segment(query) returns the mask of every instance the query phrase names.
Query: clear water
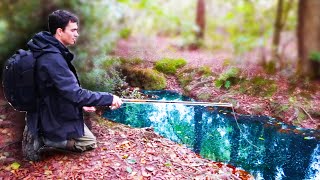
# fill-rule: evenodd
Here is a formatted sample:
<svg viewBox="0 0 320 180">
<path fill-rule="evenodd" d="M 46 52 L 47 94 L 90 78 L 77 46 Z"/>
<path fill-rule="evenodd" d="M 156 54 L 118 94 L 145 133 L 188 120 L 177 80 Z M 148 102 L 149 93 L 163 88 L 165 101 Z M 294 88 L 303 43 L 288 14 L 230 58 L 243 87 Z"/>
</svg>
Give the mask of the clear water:
<svg viewBox="0 0 320 180">
<path fill-rule="evenodd" d="M 230 108 L 223 108 L 185 105 L 179 104 L 124 104 L 120 109 L 112 111 L 106 111 L 104 115 L 108 119 L 134 127 L 154 127 L 155 132 L 178 143 L 184 144 L 203 157 L 215 161 L 225 162 L 248 171 L 258 179 L 320 179 L 320 132 L 311 130 L 301 129 L 281 123 L 274 119 L 263 116 L 251 116 L 237 115 L 236 121 Z M 176 93 L 167 91 L 147 91 L 144 93 L 157 95 L 159 100 L 190 100 L 188 97 L 182 96 Z"/>
</svg>

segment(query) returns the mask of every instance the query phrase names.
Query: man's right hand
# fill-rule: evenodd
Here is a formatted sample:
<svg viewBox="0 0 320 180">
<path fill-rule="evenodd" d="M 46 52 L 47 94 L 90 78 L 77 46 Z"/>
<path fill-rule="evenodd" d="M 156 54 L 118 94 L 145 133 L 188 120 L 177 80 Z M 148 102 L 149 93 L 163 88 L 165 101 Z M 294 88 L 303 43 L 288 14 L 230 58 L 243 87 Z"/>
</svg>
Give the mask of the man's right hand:
<svg viewBox="0 0 320 180">
<path fill-rule="evenodd" d="M 122 101 L 118 96 L 114 95 L 113 94 L 113 99 L 111 107 L 112 110 L 117 109 L 124 103 Z"/>
</svg>

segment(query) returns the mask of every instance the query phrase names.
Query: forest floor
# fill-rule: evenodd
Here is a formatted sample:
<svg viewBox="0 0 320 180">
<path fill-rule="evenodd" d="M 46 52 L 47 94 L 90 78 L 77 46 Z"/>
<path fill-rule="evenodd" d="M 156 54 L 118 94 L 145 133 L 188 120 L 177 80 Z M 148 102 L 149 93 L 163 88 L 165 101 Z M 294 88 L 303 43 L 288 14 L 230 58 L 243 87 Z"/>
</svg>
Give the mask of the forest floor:
<svg viewBox="0 0 320 180">
<path fill-rule="evenodd" d="M 42 161 L 38 162 L 27 161 L 22 157 L 21 146 L 21 135 L 23 127 L 23 113 L 17 113 L 4 101 L 3 96 L 0 96 L 1 105 L 0 110 L 1 115 L 0 126 L 0 180 L 5 179 L 110 179 L 236 179 L 252 179 L 252 176 L 246 172 L 233 166 L 204 159 L 184 146 L 173 142 L 153 132 L 153 128 L 133 128 L 104 119 L 97 115 L 89 116 L 92 127 L 92 132 L 96 135 L 98 143 L 98 148 L 84 153 L 74 153 L 65 151 L 49 150 L 42 152 Z"/>
<path fill-rule="evenodd" d="M 245 172 L 234 167 L 217 162 L 213 162 L 202 158 L 184 146 L 175 143 L 154 133 L 152 129 L 144 128 L 145 129 L 132 128 L 106 120 L 101 120 L 98 116 L 94 116 L 93 127 L 93 132 L 98 138 L 98 149 L 83 153 L 49 152 L 43 155 L 44 159 L 40 162 L 34 162 L 23 160 L 21 153 L 21 137 L 24 124 L 24 114 L 15 112 L 6 102 L 0 91 L 0 179 L 60 179 L 64 178 L 73 179 L 251 179 L 250 175 Z M 225 60 L 233 57 L 226 52 L 213 53 L 200 50 L 185 50 L 174 47 L 171 41 L 160 37 L 147 39 L 135 38 L 119 41 L 118 45 L 114 52 L 115 55 L 130 58 L 137 57 L 149 62 L 153 62 L 164 57 L 179 58 L 185 58 L 188 62 L 187 66 L 199 67 L 205 65 L 210 66 L 212 71 L 219 73 L 223 72 Z M 270 107 L 270 99 L 282 103 L 287 103 L 290 96 L 287 91 L 288 81 L 281 74 L 277 74 L 272 76 L 279 87 L 276 94 L 267 98 L 247 95 L 216 88 L 211 86 L 201 87 L 196 85 L 189 94 L 194 97 L 203 91 L 210 93 L 215 96 L 207 100 L 214 101 L 224 101 L 229 100 L 236 105 L 236 112 L 246 114 L 261 114 L 276 117 L 280 115 L 274 113 Z M 183 93 L 184 91 L 180 86 L 175 76 L 167 76 L 167 89 Z M 313 117 L 300 122 L 301 127 L 319 129 L 319 117 Z M 247 73 L 253 75 L 264 74 L 259 66 L 252 64 L 241 64 L 240 67 L 245 68 Z M 311 96 L 311 104 L 315 107 L 315 111 L 319 113 L 320 91 L 315 91 Z M 294 120 L 294 112 L 289 112 L 281 116 L 283 121 L 292 124 Z M 314 87 L 320 87 L 320 82 L 312 82 Z M 296 91 L 306 91 L 302 88 L 297 87 Z"/>
<path fill-rule="evenodd" d="M 233 104 L 237 113 L 255 115 L 264 115 L 272 117 L 291 125 L 309 129 L 320 129 L 320 81 L 299 80 L 294 73 L 296 56 L 297 52 L 295 43 L 289 35 L 283 45 L 284 49 L 282 53 L 282 58 L 285 59 L 287 67 L 271 74 L 266 72 L 261 65 L 261 53 L 259 49 L 246 53 L 240 58 L 227 51 L 218 51 L 212 52 L 200 49 L 191 50 L 177 46 L 177 40 L 164 37 L 137 37 L 119 41 L 118 45 L 114 52 L 116 56 L 127 58 L 138 58 L 148 62 L 151 68 L 154 62 L 163 58 L 182 58 L 187 61 L 187 65 L 181 71 L 190 67 L 197 69 L 204 67 L 209 67 L 216 76 L 208 80 L 200 75 L 195 74 L 189 86 L 189 92 L 183 89 L 177 79 L 177 76 L 167 76 L 167 90 L 171 90 L 188 95 L 198 100 L 217 102 L 228 102 Z M 257 77 L 263 78 L 255 84 L 246 84 L 241 93 L 239 84 L 229 89 L 218 88 L 213 84 L 215 80 L 230 67 L 236 67 L 242 70 L 240 75 L 249 79 Z M 275 91 L 272 95 L 264 95 L 264 91 L 268 92 L 271 85 L 277 87 Z M 266 58 L 270 58 L 270 51 L 266 50 L 264 52 Z M 200 98 L 202 93 L 205 98 Z M 268 82 L 273 82 L 269 85 Z"/>
</svg>

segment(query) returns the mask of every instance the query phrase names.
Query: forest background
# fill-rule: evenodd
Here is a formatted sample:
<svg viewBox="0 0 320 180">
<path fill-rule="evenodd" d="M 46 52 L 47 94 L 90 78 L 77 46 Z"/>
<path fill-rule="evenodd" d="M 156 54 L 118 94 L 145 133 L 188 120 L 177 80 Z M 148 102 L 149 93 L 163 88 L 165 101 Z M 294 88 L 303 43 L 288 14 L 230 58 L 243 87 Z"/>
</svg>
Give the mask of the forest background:
<svg viewBox="0 0 320 180">
<path fill-rule="evenodd" d="M 26 43 L 37 32 L 47 29 L 47 15 L 57 9 L 67 9 L 78 15 L 80 19 L 80 38 L 78 44 L 71 49 L 77 56 L 74 62 L 78 70 L 82 84 L 85 88 L 121 94 L 125 93 L 123 86 L 128 83 L 133 86 L 139 86 L 145 89 L 168 89 L 168 84 L 172 75 L 176 78 L 184 94 L 192 96 L 199 100 L 220 101 L 232 102 L 240 111 L 245 113 L 269 115 L 293 124 L 309 128 L 319 128 L 319 110 L 317 109 L 319 101 L 319 90 L 318 86 L 320 74 L 319 68 L 320 58 L 320 23 L 318 10 L 320 6 L 318 1 L 314 0 L 301 1 L 295 0 L 259 0 L 255 1 L 247 0 L 238 0 L 217 1 L 211 0 L 175 1 L 145 0 L 137 1 L 133 0 L 89 1 L 74 0 L 68 1 L 57 0 L 27 1 L 19 0 L 13 1 L 5 0 L 0 2 L 0 63 L 2 67 L 6 59 L 12 55 L 14 51 L 20 48 L 27 48 Z M 160 45 L 164 38 L 167 45 L 164 51 L 177 52 L 208 52 L 216 56 L 200 61 L 195 55 L 189 59 L 175 54 L 173 57 L 156 56 L 150 49 L 150 44 L 155 43 Z M 154 77 L 153 85 L 146 85 L 147 82 L 134 82 L 138 75 L 131 77 L 127 75 L 141 72 L 130 70 L 123 63 L 132 64 L 145 68 L 142 62 L 155 62 L 155 70 L 148 74 L 158 74 Z M 192 69 L 186 68 L 176 72 L 168 72 L 169 66 L 176 66 L 165 64 L 165 68 L 161 70 L 161 63 L 156 64 L 158 60 L 166 62 L 166 58 L 177 59 L 200 66 Z M 131 49 L 124 53 L 118 49 L 121 42 L 129 44 Z M 219 98 L 210 96 L 211 92 L 204 87 L 218 89 L 216 93 Z M 191 73 L 195 73 L 200 77 L 210 78 L 190 78 Z M 268 105 L 255 103 L 256 99 Z M 243 98 L 243 94 L 253 98 Z M 154 54 L 151 58 L 145 54 Z M 201 72 L 194 72 L 199 67 Z M 119 69 L 126 69 L 120 73 Z"/>
<path fill-rule="evenodd" d="M 122 97 L 143 98 L 138 88 L 152 90 L 173 90 L 201 101 L 224 102 L 232 103 L 239 114 L 266 115 L 295 126 L 319 130 L 320 124 L 320 0 L 314 0 L 141 0 L 96 0 L 92 1 L 76 0 L 65 1 L 61 0 L 1 0 L 0 5 L 0 64 L 1 70 L 6 60 L 19 48 L 27 49 L 26 44 L 34 34 L 47 29 L 47 16 L 56 9 L 67 9 L 79 16 L 80 22 L 80 36 L 76 46 L 70 48 L 76 55 L 74 63 L 78 71 L 82 86 L 92 90 L 112 92 Z M 14 177 L 18 179 L 29 177 L 71 177 L 75 178 L 88 177 L 136 177 L 150 177 L 150 174 L 171 177 L 194 177 L 197 173 L 202 175 L 210 171 L 216 173 L 221 171 L 221 165 L 202 160 L 206 167 L 200 170 L 193 167 L 194 161 L 201 162 L 190 151 L 165 139 L 156 140 L 160 137 L 155 135 L 148 129 L 132 129 L 107 121 L 102 125 L 94 122 L 93 130 L 100 142 L 98 149 L 85 154 L 83 159 L 76 155 L 66 155 L 49 156 L 46 161 L 35 163 L 23 161 L 20 150 L 22 133 L 24 126 L 24 114 L 15 112 L 4 99 L 1 86 L 0 91 L 0 146 L 1 174 L 6 177 Z M 126 161 L 129 154 L 135 153 L 134 157 L 141 159 L 140 163 L 131 164 Z M 93 171 L 83 172 L 96 162 L 103 162 L 104 168 L 97 168 Z M 146 162 L 141 152 L 153 151 L 150 162 Z M 178 158 L 175 164 L 162 163 L 163 159 L 174 159 L 173 155 Z M 222 168 L 225 175 L 234 176 L 228 168 Z M 160 167 L 144 166 L 149 163 L 154 164 L 155 159 Z M 147 139 L 145 146 L 141 147 L 141 139 Z M 170 173 L 175 170 L 179 176 Z M 162 159 L 164 154 L 171 156 Z"/>
</svg>

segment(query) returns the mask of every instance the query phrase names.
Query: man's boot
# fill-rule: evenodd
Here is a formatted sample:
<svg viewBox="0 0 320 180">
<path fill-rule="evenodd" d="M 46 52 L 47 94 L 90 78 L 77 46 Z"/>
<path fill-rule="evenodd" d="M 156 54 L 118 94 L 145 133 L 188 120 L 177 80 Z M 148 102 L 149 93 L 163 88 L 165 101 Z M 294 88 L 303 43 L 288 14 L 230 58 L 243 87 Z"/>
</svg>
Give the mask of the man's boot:
<svg viewBox="0 0 320 180">
<path fill-rule="evenodd" d="M 42 160 L 41 159 L 39 149 L 44 145 L 41 139 L 37 134 L 35 135 L 34 135 L 28 130 L 28 126 L 26 124 L 23 134 L 22 145 L 22 149 L 23 155 L 27 160 L 36 161 Z"/>
</svg>

